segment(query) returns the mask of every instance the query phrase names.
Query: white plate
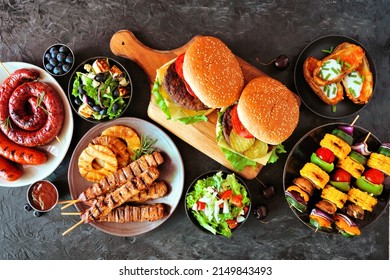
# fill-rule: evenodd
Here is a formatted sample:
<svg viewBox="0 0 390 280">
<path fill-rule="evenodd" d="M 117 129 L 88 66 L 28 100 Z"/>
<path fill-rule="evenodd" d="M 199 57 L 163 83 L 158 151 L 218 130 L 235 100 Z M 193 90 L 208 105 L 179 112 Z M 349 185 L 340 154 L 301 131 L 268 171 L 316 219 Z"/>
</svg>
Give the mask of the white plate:
<svg viewBox="0 0 390 280">
<path fill-rule="evenodd" d="M 54 140 L 49 144 L 41 147 L 40 148 L 48 152 L 48 161 L 41 165 L 31 166 L 33 165 L 23 165 L 23 175 L 18 180 L 10 182 L 0 178 L 0 187 L 17 187 L 29 185 L 34 182 L 45 178 L 51 174 L 62 162 L 67 152 L 71 142 L 73 133 L 73 118 L 71 109 L 65 93 L 57 81 L 49 74 L 41 68 L 31 64 L 22 62 L 5 62 L 4 65 L 8 72 L 12 73 L 17 70 L 23 68 L 27 68 L 37 70 L 40 74 L 39 81 L 44 82 L 53 87 L 61 97 L 64 106 L 65 114 L 65 118 L 63 126 L 58 138 L 61 142 Z M 0 66 L 0 85 L 8 76 L 8 74 L 4 68 Z"/>
<path fill-rule="evenodd" d="M 164 162 L 159 168 L 161 173 L 158 179 L 166 182 L 169 188 L 169 192 L 165 197 L 150 201 L 149 203 L 162 203 L 169 206 L 169 212 L 167 216 L 160 220 L 152 222 L 136 222 L 120 224 L 121 223 L 91 223 L 93 226 L 106 233 L 118 236 L 133 236 L 148 232 L 158 227 L 169 218 L 176 208 L 180 200 L 183 191 L 184 183 L 184 165 L 180 154 L 176 146 L 167 134 L 158 127 L 153 124 L 141 119 L 127 117 L 96 125 L 85 134 L 76 147 L 70 161 L 68 173 L 68 179 L 70 191 L 72 199 L 77 199 L 81 192 L 94 183 L 88 181 L 81 176 L 78 169 L 78 159 L 81 153 L 88 145 L 92 139 L 100 135 L 103 130 L 114 125 L 125 125 L 130 127 L 136 131 L 139 136 L 144 135 L 157 140 L 153 147 L 160 150 L 164 158 Z M 80 212 L 85 210 L 89 207 L 82 203 L 77 203 L 76 207 Z"/>
</svg>

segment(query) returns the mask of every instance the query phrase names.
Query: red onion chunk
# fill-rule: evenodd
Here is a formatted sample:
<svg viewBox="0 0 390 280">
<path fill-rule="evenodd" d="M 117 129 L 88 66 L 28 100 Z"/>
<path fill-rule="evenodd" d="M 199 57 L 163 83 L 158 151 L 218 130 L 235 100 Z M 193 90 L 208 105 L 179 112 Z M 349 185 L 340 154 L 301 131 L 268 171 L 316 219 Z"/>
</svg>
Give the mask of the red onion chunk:
<svg viewBox="0 0 390 280">
<path fill-rule="evenodd" d="M 354 127 L 352 126 L 339 126 L 339 129 L 345 132 L 351 136 L 353 136 Z"/>
<path fill-rule="evenodd" d="M 385 148 L 390 149 L 390 143 L 383 143 L 382 142 L 381 147 Z"/>
<path fill-rule="evenodd" d="M 313 208 L 310 215 L 318 216 L 323 218 L 331 222 L 332 223 L 334 222 L 333 218 L 324 212 L 317 208 Z"/>
<path fill-rule="evenodd" d="M 288 196 L 292 197 L 294 200 L 302 204 L 306 205 L 306 203 L 303 198 L 302 198 L 298 192 L 294 191 L 285 191 L 285 195 Z"/>
<path fill-rule="evenodd" d="M 352 227 L 357 226 L 354 221 L 351 221 L 353 220 L 349 217 L 345 215 L 340 213 L 337 213 L 334 215 L 338 216 L 346 221 L 349 226 Z"/>
<path fill-rule="evenodd" d="M 365 156 L 369 156 L 371 153 L 368 149 L 368 145 L 364 142 L 360 142 L 362 143 L 357 143 L 351 147 L 352 149 L 353 150 L 354 150 Z"/>
</svg>

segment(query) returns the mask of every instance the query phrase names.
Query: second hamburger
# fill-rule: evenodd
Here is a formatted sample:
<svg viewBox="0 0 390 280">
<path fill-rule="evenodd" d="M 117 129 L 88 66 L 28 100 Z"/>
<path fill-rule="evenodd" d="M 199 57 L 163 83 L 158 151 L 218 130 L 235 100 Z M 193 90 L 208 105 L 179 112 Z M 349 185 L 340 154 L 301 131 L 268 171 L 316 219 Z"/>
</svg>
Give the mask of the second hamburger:
<svg viewBox="0 0 390 280">
<path fill-rule="evenodd" d="M 284 148 L 282 144 L 294 131 L 299 121 L 299 101 L 295 94 L 291 92 L 288 88 L 278 81 L 269 77 L 264 76 L 253 79 L 249 82 L 244 89 L 237 103 L 227 108 L 219 113 L 217 127 L 217 143 L 235 170 L 241 171 L 248 166 L 252 166 L 265 165 L 269 162 L 275 162 L 278 157 L 276 153 L 285 152 Z"/>
</svg>

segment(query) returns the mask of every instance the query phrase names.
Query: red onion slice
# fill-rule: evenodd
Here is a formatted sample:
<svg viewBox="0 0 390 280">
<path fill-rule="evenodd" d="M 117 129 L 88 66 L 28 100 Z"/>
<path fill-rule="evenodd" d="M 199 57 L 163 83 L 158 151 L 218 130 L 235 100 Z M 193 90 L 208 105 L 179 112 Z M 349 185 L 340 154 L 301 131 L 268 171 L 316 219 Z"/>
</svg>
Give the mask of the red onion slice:
<svg viewBox="0 0 390 280">
<path fill-rule="evenodd" d="M 368 145 L 364 142 L 360 142 L 362 143 L 357 143 L 351 147 L 352 149 L 353 150 L 354 150 L 365 156 L 369 156 L 371 153 L 368 149 Z"/>
<path fill-rule="evenodd" d="M 346 221 L 349 226 L 351 227 L 358 226 L 354 223 L 355 222 L 351 220 L 351 218 L 343 214 L 339 213 L 335 214 L 335 216 L 338 216 Z"/>
<path fill-rule="evenodd" d="M 345 132 L 351 136 L 353 136 L 354 127 L 352 126 L 339 126 L 339 130 L 340 129 Z"/>
<path fill-rule="evenodd" d="M 333 218 L 324 212 L 317 208 L 313 208 L 310 215 L 319 216 L 329 221 L 331 222 L 329 223 L 333 223 L 334 222 Z"/>
</svg>

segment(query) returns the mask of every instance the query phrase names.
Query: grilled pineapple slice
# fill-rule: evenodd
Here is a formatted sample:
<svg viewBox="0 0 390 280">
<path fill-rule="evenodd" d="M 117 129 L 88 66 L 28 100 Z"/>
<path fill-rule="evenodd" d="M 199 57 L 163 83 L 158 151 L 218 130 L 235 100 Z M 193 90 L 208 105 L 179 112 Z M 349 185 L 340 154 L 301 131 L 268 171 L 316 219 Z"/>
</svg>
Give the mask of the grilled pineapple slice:
<svg viewBox="0 0 390 280">
<path fill-rule="evenodd" d="M 79 157 L 78 162 L 79 171 L 82 177 L 89 181 L 93 182 L 97 182 L 106 176 L 114 172 L 118 169 L 118 163 L 115 154 L 108 148 L 104 146 L 100 145 L 90 145 L 82 151 Z M 94 163 L 98 160 L 98 165 Z"/>
<path fill-rule="evenodd" d="M 323 189 L 321 195 L 322 199 L 326 199 L 332 202 L 340 209 L 343 207 L 346 202 L 348 198 L 348 195 L 338 190 L 332 186 L 330 185 L 326 185 Z"/>
<path fill-rule="evenodd" d="M 332 151 L 337 158 L 342 159 L 346 157 L 351 151 L 351 149 L 350 145 L 340 138 L 332 134 L 327 133 L 324 137 L 320 142 L 320 146 L 327 148 Z"/>
<path fill-rule="evenodd" d="M 364 210 L 366 210 L 370 212 L 372 212 L 377 203 L 377 199 L 368 193 L 356 188 L 351 188 L 348 193 L 348 200 L 354 203 L 359 206 Z"/>
<path fill-rule="evenodd" d="M 349 173 L 355 178 L 357 179 L 360 178 L 365 169 L 363 165 L 352 159 L 352 158 L 348 156 L 346 157 L 338 160 L 337 167 L 341 168 L 348 172 Z"/>
<path fill-rule="evenodd" d="M 309 162 L 304 165 L 304 166 L 300 171 L 300 175 L 311 182 L 317 189 L 323 189 L 328 182 L 330 178 L 328 174 L 319 167 L 313 163 Z"/>
<path fill-rule="evenodd" d="M 128 165 L 130 159 L 130 155 L 125 144 L 118 138 L 113 136 L 106 135 L 103 135 L 96 137 L 92 140 L 92 144 L 97 145 L 101 145 L 109 148 L 115 155 L 117 159 L 118 163 L 118 167 L 120 168 L 124 167 Z M 99 160 L 96 161 L 101 165 L 103 165 L 99 163 Z"/>
<path fill-rule="evenodd" d="M 390 176 L 390 157 L 388 157 L 382 154 L 376 153 L 371 153 L 371 154 L 367 162 L 367 164 L 369 167 L 377 169 L 383 172 L 387 175 Z"/>
<path fill-rule="evenodd" d="M 131 128 L 127 126 L 121 125 L 114 125 L 104 130 L 101 135 L 105 135 L 112 136 L 122 139 L 127 145 L 127 149 L 131 157 L 132 156 L 134 155 L 134 150 L 138 150 L 141 146 L 141 142 L 140 138 L 136 132 Z"/>
</svg>

